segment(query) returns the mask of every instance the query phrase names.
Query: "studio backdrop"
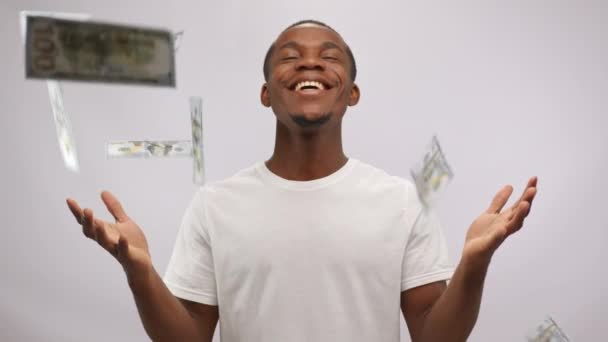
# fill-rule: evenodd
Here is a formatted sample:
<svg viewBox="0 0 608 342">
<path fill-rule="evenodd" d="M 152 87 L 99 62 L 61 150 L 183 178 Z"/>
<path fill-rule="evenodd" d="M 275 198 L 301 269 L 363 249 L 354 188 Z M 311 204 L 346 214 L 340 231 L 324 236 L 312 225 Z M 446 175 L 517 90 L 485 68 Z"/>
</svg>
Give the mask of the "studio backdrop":
<svg viewBox="0 0 608 342">
<path fill-rule="evenodd" d="M 165 273 L 181 218 L 197 187 L 192 178 L 193 166 L 190 158 L 107 159 L 106 143 L 116 140 L 191 140 L 190 96 L 202 97 L 206 182 L 223 179 L 272 154 L 275 125 L 274 113 L 260 104 L 259 95 L 263 82 L 262 61 L 268 47 L 285 26 L 302 19 L 320 19 L 338 30 L 353 50 L 358 65 L 361 100 L 343 119 L 344 153 L 406 179 L 434 134 L 438 137 L 455 176 L 439 200 L 437 206 L 449 244 L 452 263 L 459 261 L 466 230 L 501 186 L 511 183 L 519 194 L 530 176 L 539 176 L 538 195 L 524 229 L 506 241 L 494 257 L 487 278 L 479 319 L 469 341 L 521 342 L 549 314 L 573 341 L 608 341 L 604 327 L 608 324 L 607 274 L 608 211 L 605 207 L 608 190 L 608 7 L 606 1 L 244 1 L 185 1 L 1 0 L 0 5 L 1 74 L 0 81 L 1 208 L 0 289 L 0 341 L 147 341 L 122 269 L 114 259 L 83 234 L 66 206 L 65 198 L 72 197 L 104 219 L 111 219 L 99 197 L 102 190 L 111 190 L 146 233 L 156 270 Z M 183 31 L 176 57 L 176 88 L 63 81 L 64 108 L 70 117 L 79 164 L 78 174 L 67 169 L 61 157 L 45 80 L 25 79 L 24 54 L 18 18 L 21 10 L 85 13 L 97 20 L 165 28 L 175 32 Z M 402 318 L 402 341 L 410 341 Z"/>
</svg>

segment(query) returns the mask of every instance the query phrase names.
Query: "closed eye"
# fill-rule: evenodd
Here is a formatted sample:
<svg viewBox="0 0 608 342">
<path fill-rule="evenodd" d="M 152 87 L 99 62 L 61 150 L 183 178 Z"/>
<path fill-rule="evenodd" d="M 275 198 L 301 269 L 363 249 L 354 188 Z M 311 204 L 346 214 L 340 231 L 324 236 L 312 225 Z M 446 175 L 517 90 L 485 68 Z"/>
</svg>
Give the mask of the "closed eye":
<svg viewBox="0 0 608 342">
<path fill-rule="evenodd" d="M 322 58 L 325 60 L 335 61 L 339 61 L 339 58 L 334 56 L 323 56 Z"/>
</svg>

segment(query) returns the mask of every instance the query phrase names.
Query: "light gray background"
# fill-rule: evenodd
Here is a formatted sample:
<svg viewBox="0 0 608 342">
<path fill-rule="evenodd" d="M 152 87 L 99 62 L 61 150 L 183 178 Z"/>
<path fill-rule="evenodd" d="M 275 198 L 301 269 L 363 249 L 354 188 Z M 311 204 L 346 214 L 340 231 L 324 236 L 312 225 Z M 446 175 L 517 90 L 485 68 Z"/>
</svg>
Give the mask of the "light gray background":
<svg viewBox="0 0 608 342">
<path fill-rule="evenodd" d="M 343 124 L 345 153 L 405 178 L 434 133 L 438 134 L 456 176 L 439 205 L 454 263 L 458 262 L 466 229 L 503 184 L 513 184 L 518 194 L 529 176 L 539 175 L 539 195 L 524 229 L 507 241 L 495 255 L 486 284 L 480 316 L 470 341 L 519 341 L 548 314 L 554 317 L 575 342 L 605 340 L 604 326 L 608 323 L 608 299 L 605 295 L 608 215 L 606 207 L 608 153 L 608 10 L 607 1 L 320 1 L 150 1 L 86 0 L 32 1 L 2 0 L 0 7 L 1 76 L 0 83 L 2 166 L 1 170 L 0 331 L 1 341 L 147 341 L 120 265 L 93 242 L 84 238 L 63 201 L 70 195 L 108 220 L 99 196 L 101 189 L 111 189 L 147 234 L 156 268 L 164 274 L 181 217 L 194 191 L 190 160 L 105 160 L 104 144 L 111 139 L 190 139 L 188 95 L 203 96 L 207 179 L 218 180 L 271 155 L 274 139 L 274 116 L 259 104 L 262 60 L 269 44 L 285 26 L 302 18 L 324 20 L 342 33 L 357 57 L 362 98 L 359 105 L 349 110 Z M 65 106 L 72 120 L 82 173 L 72 174 L 62 165 L 45 82 L 24 79 L 23 53 L 19 35 L 18 13 L 21 9 L 89 13 L 96 19 L 186 30 L 177 59 L 178 88 L 174 89 L 64 82 Z M 402 321 L 402 341 L 409 341 Z"/>
</svg>

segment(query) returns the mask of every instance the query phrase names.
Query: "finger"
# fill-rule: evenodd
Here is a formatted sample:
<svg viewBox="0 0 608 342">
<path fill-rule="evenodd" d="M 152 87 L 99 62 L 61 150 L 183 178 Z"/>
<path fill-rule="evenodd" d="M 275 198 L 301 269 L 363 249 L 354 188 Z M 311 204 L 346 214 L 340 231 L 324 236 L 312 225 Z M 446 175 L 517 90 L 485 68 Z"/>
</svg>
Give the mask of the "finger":
<svg viewBox="0 0 608 342">
<path fill-rule="evenodd" d="M 524 202 L 528 202 L 531 205 L 536 195 L 537 191 L 536 187 L 528 187 L 524 192 L 519 200 L 516 202 L 511 206 L 511 210 L 514 211 L 520 204 Z"/>
<path fill-rule="evenodd" d="M 504 187 L 496 194 L 487 210 L 487 213 L 492 214 L 498 213 L 504 206 L 507 202 L 513 191 L 513 187 L 509 185 Z"/>
<path fill-rule="evenodd" d="M 106 250 L 111 253 L 115 253 L 115 246 L 116 242 L 112 241 L 110 237 L 109 237 L 107 224 L 101 220 L 95 219 L 94 223 L 96 234 L 96 241 Z"/>
<path fill-rule="evenodd" d="M 537 192 L 537 188 L 535 187 L 531 188 L 530 189 L 531 195 L 524 201 L 529 203 L 526 213 L 525 214 L 526 217 L 528 215 L 531 209 L 534 198 L 535 199 Z"/>
<path fill-rule="evenodd" d="M 95 240 L 95 234 L 93 224 L 93 219 L 94 219 L 92 210 L 86 207 L 83 211 L 83 215 L 81 220 L 84 234 L 87 237 Z"/>
<path fill-rule="evenodd" d="M 70 198 L 69 198 L 65 200 L 70 210 L 78 223 L 82 225 L 82 220 L 83 212 L 82 210 L 76 201 Z"/>
<path fill-rule="evenodd" d="M 531 202 L 536 194 L 537 182 L 537 177 L 531 177 L 524 191 L 520 200 L 520 201 L 524 201 Z"/>
<path fill-rule="evenodd" d="M 525 201 L 528 199 L 529 195 L 528 193 L 529 189 L 534 188 L 536 188 L 538 178 L 535 176 L 529 179 L 527 184 L 521 196 L 515 204 L 516 207 L 521 201 Z"/>
<path fill-rule="evenodd" d="M 110 212 L 117 222 L 124 222 L 129 220 L 129 218 L 126 214 L 120 203 L 116 197 L 108 191 L 102 191 L 101 196 L 102 200 L 106 206 L 109 212 Z"/>
<path fill-rule="evenodd" d="M 510 235 L 511 234 L 519 230 L 523 225 L 524 220 L 531 204 L 525 201 L 520 203 L 518 207 L 516 208 L 515 213 L 512 218 L 507 225 L 507 229 Z"/>
<path fill-rule="evenodd" d="M 529 179 L 527 187 L 537 187 L 538 179 L 538 177 L 536 176 L 534 176 Z"/>
<path fill-rule="evenodd" d="M 528 213 L 530 212 L 534 198 L 536 197 L 537 191 L 538 181 L 538 177 L 535 176 L 531 178 L 528 184 L 530 187 L 534 189 L 534 192 L 530 199 L 527 201 L 531 204 L 530 205 L 528 209 Z"/>
</svg>

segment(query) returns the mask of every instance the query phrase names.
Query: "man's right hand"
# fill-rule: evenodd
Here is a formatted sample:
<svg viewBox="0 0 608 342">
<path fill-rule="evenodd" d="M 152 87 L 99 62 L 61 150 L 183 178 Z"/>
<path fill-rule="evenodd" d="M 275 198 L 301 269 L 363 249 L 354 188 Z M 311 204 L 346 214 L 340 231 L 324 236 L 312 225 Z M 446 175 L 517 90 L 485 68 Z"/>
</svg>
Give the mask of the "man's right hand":
<svg viewBox="0 0 608 342">
<path fill-rule="evenodd" d="M 115 223 L 108 222 L 95 218 L 91 209 L 86 208 L 83 210 L 74 199 L 68 198 L 66 201 L 69 208 L 78 223 L 82 225 L 83 232 L 85 236 L 95 241 L 116 258 L 123 267 L 128 277 L 139 274 L 141 274 L 150 268 L 152 264 L 146 239 L 142 231 L 136 223 L 128 217 L 118 200 L 109 191 L 103 191 L 101 195 L 102 200 L 116 221 Z"/>
<path fill-rule="evenodd" d="M 74 199 L 67 199 L 67 205 L 76 219 L 82 226 L 84 235 L 95 241 L 116 258 L 124 268 L 144 327 L 151 340 L 156 341 L 206 341 L 211 342 L 219 317 L 219 307 L 181 300 L 171 293 L 153 267 L 146 239 L 142 231 L 135 222 L 128 217 L 120 203 L 110 192 L 104 191 L 101 195 L 102 200 L 116 221 L 112 223 L 94 218 L 92 209 L 82 209 Z"/>
</svg>

